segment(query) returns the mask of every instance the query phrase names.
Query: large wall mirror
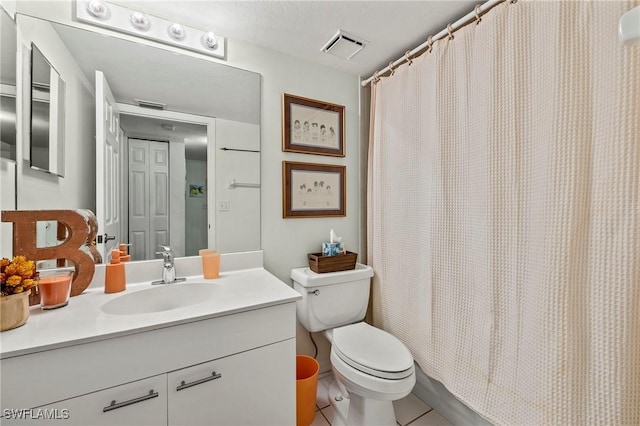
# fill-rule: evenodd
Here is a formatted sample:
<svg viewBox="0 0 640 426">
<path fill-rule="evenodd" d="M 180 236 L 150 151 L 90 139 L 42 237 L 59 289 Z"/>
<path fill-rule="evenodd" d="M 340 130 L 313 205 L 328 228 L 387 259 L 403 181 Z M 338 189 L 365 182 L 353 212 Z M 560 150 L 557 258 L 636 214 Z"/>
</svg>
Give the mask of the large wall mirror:
<svg viewBox="0 0 640 426">
<path fill-rule="evenodd" d="M 133 260 L 157 259 L 157 244 L 169 244 L 178 256 L 196 255 L 198 249 L 209 246 L 223 253 L 260 250 L 260 126 L 261 78 L 259 74 L 232 67 L 188 53 L 183 54 L 150 46 L 147 41 L 136 42 L 18 14 L 18 32 L 23 44 L 36 41 L 40 34 L 50 34 L 46 54 L 48 62 L 56 66 L 66 84 L 66 111 L 67 172 L 64 179 L 73 179 L 69 164 L 78 161 L 96 162 L 96 217 L 103 216 L 105 226 L 99 230 L 98 244 L 104 244 L 108 254 L 108 243 L 122 242 L 131 243 Z M 95 144 L 91 158 L 75 158 L 69 147 Z M 93 206 L 71 206 L 95 210 Z"/>
</svg>

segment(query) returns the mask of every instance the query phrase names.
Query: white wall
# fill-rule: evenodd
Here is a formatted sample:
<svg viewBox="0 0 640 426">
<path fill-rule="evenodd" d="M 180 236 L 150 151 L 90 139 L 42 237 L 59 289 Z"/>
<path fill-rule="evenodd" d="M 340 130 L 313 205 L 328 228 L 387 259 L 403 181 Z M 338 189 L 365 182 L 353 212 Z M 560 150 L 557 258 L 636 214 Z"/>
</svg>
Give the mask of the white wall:
<svg viewBox="0 0 640 426">
<path fill-rule="evenodd" d="M 228 41 L 228 63 L 260 73 L 262 77 L 261 199 L 261 223 L 262 247 L 264 251 L 265 267 L 280 279 L 288 283 L 291 268 L 308 265 L 307 253 L 320 251 L 321 243 L 328 239 L 330 229 L 334 229 L 352 251 L 357 251 L 359 240 L 360 183 L 359 178 L 359 77 L 313 64 L 275 51 L 237 42 Z M 284 92 L 301 96 L 344 105 L 346 122 L 346 158 L 287 153 L 281 150 L 282 120 L 281 110 L 282 96 Z M 347 216 L 342 218 L 282 219 L 282 164 L 283 160 L 346 165 L 347 202 Z"/>
</svg>

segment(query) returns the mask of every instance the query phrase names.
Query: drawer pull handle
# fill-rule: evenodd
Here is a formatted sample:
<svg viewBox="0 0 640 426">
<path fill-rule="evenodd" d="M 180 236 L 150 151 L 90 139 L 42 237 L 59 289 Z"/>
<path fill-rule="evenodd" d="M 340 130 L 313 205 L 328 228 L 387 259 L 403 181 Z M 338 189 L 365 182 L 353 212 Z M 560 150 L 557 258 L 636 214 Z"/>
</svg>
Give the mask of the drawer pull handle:
<svg viewBox="0 0 640 426">
<path fill-rule="evenodd" d="M 135 398 L 125 401 L 118 403 L 113 399 L 109 406 L 103 408 L 103 412 L 106 412 L 117 409 L 144 401 L 158 397 L 159 393 L 151 389 L 147 395 Z"/>
<path fill-rule="evenodd" d="M 180 385 L 176 387 L 176 391 L 180 391 L 187 388 L 198 385 L 203 383 L 221 378 L 222 376 L 221 374 L 217 374 L 214 370 L 211 376 L 206 377 L 189 383 L 187 383 L 183 380 Z"/>
</svg>

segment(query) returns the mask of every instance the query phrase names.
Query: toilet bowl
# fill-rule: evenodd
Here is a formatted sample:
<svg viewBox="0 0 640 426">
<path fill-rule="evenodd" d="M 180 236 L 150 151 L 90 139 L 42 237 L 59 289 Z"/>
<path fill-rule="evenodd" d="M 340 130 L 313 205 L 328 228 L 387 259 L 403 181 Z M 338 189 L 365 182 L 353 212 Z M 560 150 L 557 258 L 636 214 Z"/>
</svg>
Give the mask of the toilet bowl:
<svg viewBox="0 0 640 426">
<path fill-rule="evenodd" d="M 331 424 L 360 425 L 396 425 L 392 402 L 408 395 L 414 387 L 416 380 L 413 359 L 405 345 L 392 335 L 363 322 L 354 324 L 341 327 L 334 330 L 330 357 L 334 376 L 348 392 L 349 405 L 346 410 L 338 404 L 334 405 L 336 416 Z"/>
<path fill-rule="evenodd" d="M 297 306 L 298 319 L 306 329 L 313 332 L 322 331 L 331 343 L 330 361 L 337 385 L 331 387 L 330 400 L 336 413 L 331 425 L 368 426 L 374 425 L 395 426 L 396 422 L 392 401 L 408 396 L 416 382 L 413 359 L 409 351 L 401 341 L 389 333 L 362 322 L 368 304 L 370 279 L 374 272 L 370 266 L 357 264 L 355 270 L 331 273 L 317 274 L 307 268 L 293 269 L 291 275 L 295 289 L 304 296 Z"/>
</svg>

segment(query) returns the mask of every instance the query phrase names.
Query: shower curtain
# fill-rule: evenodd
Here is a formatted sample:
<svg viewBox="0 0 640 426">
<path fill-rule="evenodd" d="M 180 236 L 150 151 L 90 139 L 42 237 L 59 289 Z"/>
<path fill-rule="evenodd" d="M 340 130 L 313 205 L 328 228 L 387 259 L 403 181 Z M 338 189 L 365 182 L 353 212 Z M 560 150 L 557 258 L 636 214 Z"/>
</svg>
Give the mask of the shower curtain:
<svg viewBox="0 0 640 426">
<path fill-rule="evenodd" d="M 501 4 L 483 16 L 480 24 L 471 24 L 454 33 L 454 38 L 437 41 L 432 49 L 373 85 L 368 197 L 368 262 L 375 270 L 372 292 L 374 324 L 396 335 L 407 344 L 421 368 L 478 413 L 498 425 L 640 425 L 640 47 L 623 47 L 616 37 L 619 16 L 640 2 L 521 1 Z"/>
</svg>

